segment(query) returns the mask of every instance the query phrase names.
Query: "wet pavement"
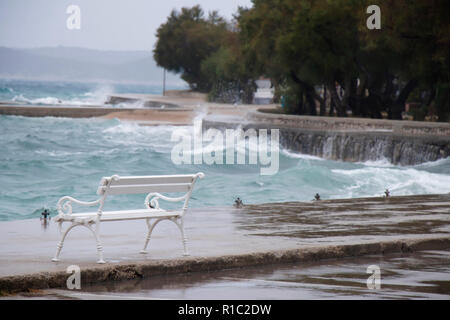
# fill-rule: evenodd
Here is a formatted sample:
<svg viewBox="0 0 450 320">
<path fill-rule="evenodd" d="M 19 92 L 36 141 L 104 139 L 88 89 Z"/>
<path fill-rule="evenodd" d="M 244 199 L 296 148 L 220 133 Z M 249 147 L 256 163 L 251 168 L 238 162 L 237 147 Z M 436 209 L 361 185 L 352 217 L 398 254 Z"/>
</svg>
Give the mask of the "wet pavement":
<svg viewBox="0 0 450 320">
<path fill-rule="evenodd" d="M 80 266 L 81 270 L 107 268 L 118 265 L 155 264 L 165 264 L 188 262 L 193 265 L 204 263 L 208 257 L 222 257 L 232 255 L 249 255 L 262 252 L 280 252 L 284 250 L 359 244 L 376 243 L 409 239 L 450 239 L 450 194 L 381 198 L 373 198 L 282 203 L 245 206 L 241 209 L 225 208 L 212 208 L 192 209 L 187 212 L 185 224 L 191 256 L 183 257 L 179 231 L 175 225 L 168 221 L 162 222 L 156 227 L 149 246 L 149 254 L 145 255 L 139 254 L 146 234 L 146 226 L 144 221 L 132 221 L 103 223 L 101 232 L 105 259 L 109 262 L 105 265 L 96 264 L 96 251 L 95 242 L 90 231 L 85 228 L 76 228 L 69 233 L 58 264 L 51 262 L 59 237 L 55 223 L 51 221 L 46 227 L 38 219 L 4 222 L 0 223 L 0 277 L 27 275 L 43 272 L 54 272 L 65 273 L 67 266 L 75 264 Z M 221 267 L 226 267 L 231 260 L 224 260 Z M 323 253 L 320 258 L 327 257 Z"/>
<path fill-rule="evenodd" d="M 248 206 L 242 209 L 242 214 L 235 216 L 234 222 L 236 228 L 254 236 L 274 236 L 300 239 L 302 244 L 334 243 L 342 244 L 349 242 L 365 240 L 387 240 L 393 237 L 404 236 L 408 237 L 424 234 L 450 234 L 450 194 L 446 195 L 440 195 L 389 197 L 332 200 L 305 202 L 300 205 L 296 202 L 275 203 L 271 204 Z"/>
<path fill-rule="evenodd" d="M 46 290 L 33 294 L 14 296 L 15 299 L 120 299 L 193 299 L 211 300 L 216 299 L 226 300 L 241 299 L 282 300 L 298 299 L 450 299 L 450 251 L 425 251 L 408 254 L 373 255 L 357 258 L 332 259 L 309 263 L 276 265 L 202 273 L 196 273 L 168 276 L 157 276 L 146 279 L 138 279 L 129 281 L 109 282 L 100 285 L 84 286 L 79 290 Z M 367 273 L 367 268 L 374 265 L 380 267 L 380 287 L 367 288 L 367 280 L 373 273 Z"/>
</svg>

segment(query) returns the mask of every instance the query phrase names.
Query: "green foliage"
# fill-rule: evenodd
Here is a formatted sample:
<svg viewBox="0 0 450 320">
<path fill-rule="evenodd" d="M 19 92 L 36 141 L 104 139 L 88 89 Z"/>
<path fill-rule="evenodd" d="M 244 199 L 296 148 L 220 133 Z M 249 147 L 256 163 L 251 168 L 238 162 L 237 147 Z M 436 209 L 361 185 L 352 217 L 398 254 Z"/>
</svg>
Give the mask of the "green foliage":
<svg viewBox="0 0 450 320">
<path fill-rule="evenodd" d="M 242 60 L 239 40 L 237 32 L 232 30 L 234 25 L 228 23 L 215 12 L 210 13 L 208 18 L 205 18 L 202 9 L 198 6 L 190 8 L 183 8 L 180 13 L 174 10 L 168 18 L 167 22 L 161 25 L 157 32 L 158 40 L 154 52 L 154 57 L 158 65 L 177 73 L 181 73 L 182 79 L 189 83 L 192 89 L 208 93 L 211 100 L 223 102 L 235 102 L 240 99 L 247 103 L 251 103 L 254 89 L 253 83 Z"/>
<path fill-rule="evenodd" d="M 189 83 L 192 89 L 207 92 L 211 87 L 210 83 L 201 72 L 201 65 L 202 61 L 218 50 L 221 45 L 221 41 L 225 36 L 227 32 L 227 26 L 224 20 L 218 16 L 217 12 L 210 13 L 208 20 L 205 16 L 199 5 L 191 8 L 184 8 L 179 12 L 173 10 L 166 23 L 162 24 L 157 31 L 157 36 L 158 40 L 154 52 L 154 58 L 158 65 L 163 67 L 170 71 L 181 73 L 182 79 Z"/>
<path fill-rule="evenodd" d="M 316 115 L 318 106 L 320 115 L 358 116 L 380 118 L 385 114 L 391 119 L 402 119 L 406 101 L 416 102 L 415 119 L 423 119 L 428 115 L 433 115 L 440 121 L 449 121 L 450 23 L 448 16 L 448 0 L 387 0 L 376 2 L 365 0 L 253 0 L 252 8 L 238 8 L 234 23 L 228 23 L 214 12 L 206 19 L 200 7 L 184 8 L 179 12 L 173 11 L 167 22 L 158 29 L 158 42 L 154 52 L 157 63 L 169 70 L 182 73 L 182 77 L 195 89 L 209 92 L 209 98 L 214 101 L 233 102 L 238 98 L 245 102 L 251 102 L 255 88 L 254 81 L 261 77 L 270 78 L 275 87 L 277 98 L 282 98 L 288 113 Z M 381 9 L 381 30 L 369 30 L 366 25 L 367 18 L 366 7 L 376 3 Z M 323 88 L 322 92 L 318 92 L 317 88 Z"/>
<path fill-rule="evenodd" d="M 280 89 L 280 93 L 282 101 L 283 109 L 284 113 L 291 114 L 303 114 L 303 95 L 299 93 L 299 89 L 294 84 L 284 87 Z"/>
<path fill-rule="evenodd" d="M 236 33 L 230 33 L 226 43 L 217 51 L 202 62 L 201 69 L 202 73 L 207 77 L 212 85 L 209 95 L 209 100 L 219 102 L 234 103 L 240 100 L 245 103 L 251 103 L 253 98 L 253 93 L 255 90 L 255 86 L 242 59 L 239 44 Z"/>
<path fill-rule="evenodd" d="M 450 83 L 446 83 L 438 86 L 436 97 L 435 106 L 437 111 L 438 121 L 442 122 L 446 122 L 450 121 Z"/>
</svg>

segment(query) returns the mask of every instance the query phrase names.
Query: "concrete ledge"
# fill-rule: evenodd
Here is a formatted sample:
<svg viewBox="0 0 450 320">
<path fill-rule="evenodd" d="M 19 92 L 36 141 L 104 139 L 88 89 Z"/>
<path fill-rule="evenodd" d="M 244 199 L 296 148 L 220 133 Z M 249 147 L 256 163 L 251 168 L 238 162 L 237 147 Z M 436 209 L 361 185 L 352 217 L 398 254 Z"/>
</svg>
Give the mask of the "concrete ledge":
<svg viewBox="0 0 450 320">
<path fill-rule="evenodd" d="M 136 109 L 129 109 L 94 107 L 72 107 L 50 106 L 24 106 L 2 105 L 0 108 L 0 115 L 11 115 L 31 117 L 44 117 L 48 116 L 53 117 L 86 118 L 103 116 L 114 112 L 121 112 L 134 110 Z"/>
<path fill-rule="evenodd" d="M 416 136 L 440 136 L 448 138 L 450 135 L 450 123 L 428 122 L 417 121 L 356 118 L 329 117 L 315 116 L 305 116 L 278 114 L 258 111 L 263 109 L 257 111 L 248 113 L 248 120 L 256 122 L 263 122 L 270 125 L 308 129 L 334 131 L 342 131 L 349 132 L 353 131 L 360 132 L 368 132 L 372 131 L 379 132 L 391 132 L 391 133 L 405 136 L 409 135 Z"/>
<path fill-rule="evenodd" d="M 191 112 L 193 109 L 181 108 L 155 109 L 147 108 L 124 108 L 92 107 L 75 107 L 53 106 L 26 106 L 4 105 L 0 105 L 0 115 L 10 115 L 30 117 L 57 117 L 80 118 L 89 118 L 106 116 L 110 114 L 124 113 L 128 113 L 132 112 L 144 114 L 148 113 L 151 114 L 156 112 L 160 113 L 181 112 Z"/>
<path fill-rule="evenodd" d="M 450 123 L 418 123 L 411 121 L 321 117 L 269 114 L 258 112 L 249 112 L 246 124 L 239 119 L 219 119 L 215 117 L 207 117 L 203 122 L 203 128 L 233 129 L 240 126 L 245 130 L 252 128 L 256 130 L 261 129 L 279 129 L 281 146 L 292 151 L 315 156 L 327 159 L 353 162 L 386 159 L 394 164 L 407 165 L 414 165 L 426 162 L 439 160 L 450 156 Z"/>
<path fill-rule="evenodd" d="M 130 104 L 141 103 L 143 107 L 152 108 L 160 108 L 164 106 L 164 107 L 171 108 L 180 108 L 180 106 L 176 104 L 168 102 L 161 101 L 155 100 L 146 100 L 136 97 L 137 98 L 122 96 L 108 96 L 108 97 L 105 103 L 108 104 L 114 104 L 112 105 L 123 103 Z"/>
<path fill-rule="evenodd" d="M 438 250 L 450 248 L 450 237 L 429 239 L 413 239 L 331 246 L 326 246 L 272 251 L 214 257 L 165 260 L 143 263 L 96 267 L 82 270 L 81 277 L 82 284 L 92 284 L 107 281 L 127 280 L 162 275 L 195 272 L 206 272 L 234 268 L 240 268 L 261 265 L 304 262 L 350 257 L 355 257 L 372 254 L 407 253 L 423 250 Z M 0 278 L 0 294 L 9 294 L 37 289 L 60 288 L 65 287 L 68 274 L 64 272 L 44 272 L 27 275 L 4 277 Z"/>
</svg>

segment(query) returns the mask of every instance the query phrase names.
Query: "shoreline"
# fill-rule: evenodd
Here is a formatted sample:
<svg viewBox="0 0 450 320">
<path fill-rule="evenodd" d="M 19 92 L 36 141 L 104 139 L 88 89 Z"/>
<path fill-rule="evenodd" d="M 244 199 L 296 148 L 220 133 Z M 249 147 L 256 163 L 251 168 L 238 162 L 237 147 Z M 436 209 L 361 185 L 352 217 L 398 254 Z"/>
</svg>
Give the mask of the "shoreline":
<svg viewBox="0 0 450 320">
<path fill-rule="evenodd" d="M 203 113 L 208 117 L 233 117 L 234 122 L 239 121 L 247 124 L 264 125 L 273 127 L 294 128 L 301 128 L 312 131 L 353 132 L 368 132 L 384 134 L 394 133 L 398 135 L 411 136 L 450 137 L 450 123 L 403 120 L 395 120 L 362 118 L 290 115 L 269 112 L 277 108 L 277 104 L 261 105 L 253 104 L 249 105 L 243 104 L 236 105 L 220 103 L 207 102 L 206 95 L 183 90 L 167 91 L 166 96 L 151 94 L 117 94 L 108 96 L 104 105 L 27 105 L 5 101 L 0 102 L 0 115 L 19 115 L 29 117 L 41 117 L 46 116 L 78 118 L 103 117 L 134 121 L 138 120 L 179 124 L 179 121 L 175 115 L 183 114 L 183 123 L 191 123 L 196 114 Z M 127 107 L 113 107 L 114 104 L 127 104 Z M 134 107 L 137 103 L 140 107 Z"/>
<path fill-rule="evenodd" d="M 241 104 L 237 105 L 208 102 L 205 94 L 181 90 L 169 90 L 165 96 L 153 94 L 116 94 L 108 96 L 104 105 L 26 105 L 14 102 L 0 101 L 0 115 L 19 115 L 33 117 L 51 116 L 80 118 L 87 117 L 116 117 L 122 120 L 135 120 L 137 114 L 145 120 L 152 120 L 153 113 L 159 112 L 167 115 L 161 121 L 170 122 L 172 113 L 185 113 L 190 116 L 194 113 L 202 112 L 209 116 L 231 116 L 238 117 L 243 122 L 290 128 L 299 127 L 310 130 L 322 130 L 338 132 L 365 132 L 394 133 L 402 135 L 409 135 L 450 136 L 450 123 L 420 121 L 341 117 L 291 115 L 269 112 L 277 108 L 276 104 L 261 105 L 255 104 Z M 124 104 L 129 106 L 118 108 L 112 106 L 118 104 Z"/>
<path fill-rule="evenodd" d="M 69 105 L 25 105 L 16 103 L 0 102 L 0 115 L 12 115 L 30 117 L 43 117 L 47 116 L 75 118 L 90 118 L 97 117 L 110 119 L 115 118 L 125 121 L 137 121 L 145 125 L 156 125 L 160 124 L 171 125 L 190 125 L 195 117 L 199 114 L 227 116 L 236 116 L 244 119 L 250 111 L 255 111 L 263 105 L 235 105 L 206 102 L 206 95 L 182 91 L 167 91 L 168 95 L 164 96 L 145 94 L 122 94 L 112 95 L 108 97 L 104 105 L 81 105 L 77 106 Z M 120 104 L 125 104 L 127 107 L 115 107 L 107 103 Z"/>
</svg>

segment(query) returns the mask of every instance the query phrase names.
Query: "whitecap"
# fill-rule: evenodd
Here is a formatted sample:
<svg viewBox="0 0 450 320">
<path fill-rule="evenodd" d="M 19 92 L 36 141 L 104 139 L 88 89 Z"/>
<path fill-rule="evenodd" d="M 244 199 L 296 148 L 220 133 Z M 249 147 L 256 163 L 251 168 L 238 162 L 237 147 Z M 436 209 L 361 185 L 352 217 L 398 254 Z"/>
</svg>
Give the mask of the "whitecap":
<svg viewBox="0 0 450 320">
<path fill-rule="evenodd" d="M 390 162 L 387 158 L 384 157 L 376 160 L 369 160 L 361 162 L 356 162 L 357 164 L 361 164 L 365 166 L 372 167 L 395 167 L 395 165 Z"/>
<path fill-rule="evenodd" d="M 281 149 L 281 154 L 289 158 L 297 159 L 314 160 L 323 161 L 326 159 L 315 156 L 305 154 L 294 152 L 290 150 L 285 149 Z"/>
<path fill-rule="evenodd" d="M 450 192 L 450 175 L 434 173 L 429 172 L 412 168 L 390 167 L 369 167 L 345 170 L 341 169 L 332 169 L 331 172 L 349 177 L 352 181 L 351 186 L 346 188 L 348 191 L 359 190 L 358 196 L 369 195 L 377 196 L 383 192 L 385 188 L 389 189 L 393 195 L 427 194 L 442 193 Z"/>
<path fill-rule="evenodd" d="M 431 161 L 415 165 L 412 167 L 419 168 L 428 168 L 435 167 L 443 165 L 450 163 L 450 157 L 446 157 L 448 158 L 438 159 L 440 160 Z"/>
</svg>

